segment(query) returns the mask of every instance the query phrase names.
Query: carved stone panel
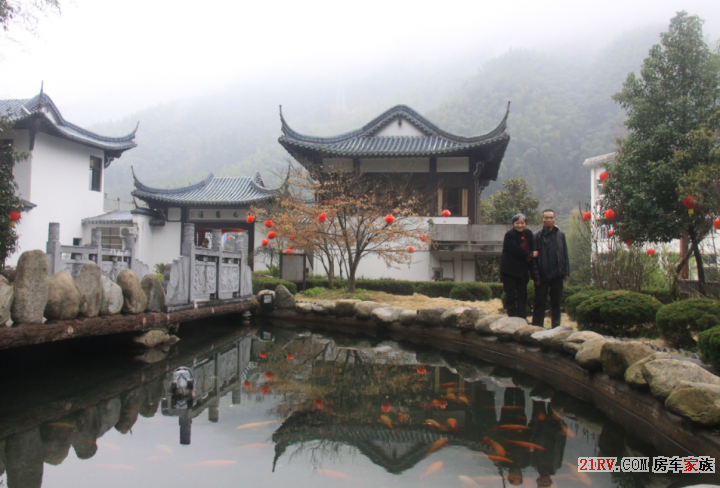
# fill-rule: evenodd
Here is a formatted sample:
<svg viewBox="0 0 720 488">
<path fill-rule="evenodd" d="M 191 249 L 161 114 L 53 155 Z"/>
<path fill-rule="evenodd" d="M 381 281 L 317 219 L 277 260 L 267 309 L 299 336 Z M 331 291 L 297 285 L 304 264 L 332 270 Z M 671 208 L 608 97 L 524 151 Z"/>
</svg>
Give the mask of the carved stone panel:
<svg viewBox="0 0 720 488">
<path fill-rule="evenodd" d="M 193 287 L 194 295 L 197 299 L 204 300 L 210 299 L 210 294 L 216 293 L 216 263 L 211 261 L 206 262 L 202 261 L 195 261 L 195 273 Z"/>
<path fill-rule="evenodd" d="M 112 281 L 117 283 L 117 277 L 120 272 L 128 268 L 127 262 L 117 261 L 104 261 L 101 266 L 102 274 Z"/>
<path fill-rule="evenodd" d="M 240 268 L 238 264 L 226 263 L 222 263 L 221 266 L 219 298 L 223 299 L 232 298 L 240 289 Z"/>
<path fill-rule="evenodd" d="M 219 356 L 219 363 L 218 374 L 221 384 L 228 382 L 233 377 L 239 376 L 238 367 L 238 351 L 236 347 Z"/>
<path fill-rule="evenodd" d="M 167 305 L 178 305 L 188 303 L 189 299 L 189 266 L 190 258 L 182 256 L 176 259 L 166 265 L 166 274 L 169 273 L 167 278 L 166 301 Z"/>
</svg>

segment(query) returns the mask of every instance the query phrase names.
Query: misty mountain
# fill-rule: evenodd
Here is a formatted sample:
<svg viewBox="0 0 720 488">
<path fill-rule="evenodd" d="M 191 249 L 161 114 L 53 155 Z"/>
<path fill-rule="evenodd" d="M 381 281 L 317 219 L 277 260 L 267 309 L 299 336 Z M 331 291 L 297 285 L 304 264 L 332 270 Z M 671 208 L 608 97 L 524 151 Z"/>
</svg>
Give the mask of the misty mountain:
<svg viewBox="0 0 720 488">
<path fill-rule="evenodd" d="M 259 170 L 267 182 L 272 180 L 271 173 L 285 165 L 288 155 L 277 142 L 280 131 L 278 107 L 282 102 L 285 119 L 298 132 L 316 135 L 331 135 L 357 128 L 388 108 L 401 103 L 411 106 L 445 129 L 461 135 L 478 135 L 493 129 L 502 118 L 508 101 L 512 101 L 508 130 L 512 138 L 497 181 L 483 192 L 486 198 L 501 186 L 503 180 L 518 176 L 525 177 L 543 207 L 553 207 L 561 214 L 567 214 L 581 202 L 589 201 L 589 173 L 582 166 L 583 159 L 615 150 L 615 138 L 624 135 L 623 111 L 609 98 L 619 90 L 628 73 L 639 69 L 651 46 L 658 42 L 661 26 L 630 31 L 596 53 L 576 47 L 550 52 L 516 49 L 494 58 L 447 62 L 422 67 L 397 65 L 378 69 L 361 79 L 347 80 L 335 79 L 320 83 L 287 78 L 270 84 L 248 83 L 208 95 L 155 106 L 117 121 L 96 125 L 91 129 L 104 134 L 116 134 L 139 120 L 138 147 L 126 153 L 107 170 L 106 187 L 107 196 L 127 198 L 132 188 L 131 165 L 144 183 L 161 187 L 181 186 L 201 180 L 211 171 L 217 176 L 249 175 Z"/>
</svg>

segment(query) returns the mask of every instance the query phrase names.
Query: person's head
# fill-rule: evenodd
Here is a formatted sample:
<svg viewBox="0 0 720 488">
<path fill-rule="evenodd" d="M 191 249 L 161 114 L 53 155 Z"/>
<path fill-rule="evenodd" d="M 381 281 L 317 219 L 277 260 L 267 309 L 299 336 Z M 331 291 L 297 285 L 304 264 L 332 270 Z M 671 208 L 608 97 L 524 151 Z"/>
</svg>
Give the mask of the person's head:
<svg viewBox="0 0 720 488">
<path fill-rule="evenodd" d="M 202 242 L 202 247 L 207 248 L 209 248 L 209 241 L 206 237 Z"/>
<path fill-rule="evenodd" d="M 523 213 L 519 213 L 514 216 L 513 216 L 512 220 L 513 228 L 516 230 L 520 232 L 524 231 L 526 227 L 526 217 Z"/>
<path fill-rule="evenodd" d="M 513 486 L 520 486 L 523 482 L 523 478 L 522 473 L 519 468 L 510 468 L 507 477 L 508 482 Z"/>
<path fill-rule="evenodd" d="M 556 219 L 554 210 L 550 209 L 545 209 L 542 213 L 542 221 L 544 229 L 551 230 L 555 225 Z"/>
</svg>

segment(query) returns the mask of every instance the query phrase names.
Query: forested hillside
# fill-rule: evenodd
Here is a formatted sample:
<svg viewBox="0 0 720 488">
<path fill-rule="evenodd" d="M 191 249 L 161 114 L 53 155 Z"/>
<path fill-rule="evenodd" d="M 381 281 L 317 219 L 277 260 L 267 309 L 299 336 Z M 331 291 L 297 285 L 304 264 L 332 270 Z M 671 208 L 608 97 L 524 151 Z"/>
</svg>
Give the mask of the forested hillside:
<svg viewBox="0 0 720 488">
<path fill-rule="evenodd" d="M 411 105 L 442 127 L 464 136 L 489 132 L 501 120 L 508 100 L 512 102 L 508 129 L 512 139 L 501 168 L 499 181 L 484 192 L 486 199 L 505 179 L 524 176 L 543 207 L 550 206 L 566 216 L 581 201 L 589 200 L 589 177 L 581 162 L 586 158 L 615 150 L 614 138 L 623 135 L 623 113 L 609 97 L 619 90 L 628 72 L 637 70 L 663 26 L 630 31 L 594 55 L 584 54 L 580 47 L 544 53 L 518 49 L 485 61 L 473 74 L 470 66 L 458 64 L 410 69 L 390 68 L 346 84 L 346 108 L 339 107 L 336 98 L 340 82 L 333 79 L 322 85 L 281 80 L 273 86 L 239 89 L 156 106 L 118 121 L 92 127 L 102 133 L 119 133 L 134 120 L 141 120 L 137 147 L 112 164 L 106 176 L 106 192 L 112 197 L 127 197 L 132 187 L 130 165 L 145 183 L 160 186 L 180 186 L 202 179 L 211 171 L 218 176 L 247 175 L 259 170 L 266 177 L 289 157 L 276 141 L 279 134 L 278 104 L 283 103 L 286 120 L 298 131 L 311 134 L 328 135 L 356 128 L 391 106 L 400 103 Z"/>
</svg>

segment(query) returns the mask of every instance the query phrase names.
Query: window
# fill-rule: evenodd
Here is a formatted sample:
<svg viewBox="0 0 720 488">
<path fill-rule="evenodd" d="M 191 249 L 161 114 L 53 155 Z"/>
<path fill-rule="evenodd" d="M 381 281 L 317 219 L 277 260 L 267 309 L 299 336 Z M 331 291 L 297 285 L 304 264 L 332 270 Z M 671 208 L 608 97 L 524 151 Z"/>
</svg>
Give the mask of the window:
<svg viewBox="0 0 720 488">
<path fill-rule="evenodd" d="M 101 238 L 101 244 L 102 248 L 109 249 L 122 249 L 122 245 L 123 241 L 121 235 L 121 228 L 106 228 L 101 228 L 102 233 Z"/>
<path fill-rule="evenodd" d="M 81 246 L 82 244 L 82 238 L 73 238 L 73 246 Z"/>
<path fill-rule="evenodd" d="M 445 209 L 449 210 L 453 216 L 467 216 L 467 210 L 468 194 L 467 189 L 461 188 L 444 188 L 439 190 L 438 194 L 439 198 L 438 201 L 440 204 L 440 212 Z"/>
<path fill-rule="evenodd" d="M 101 190 L 102 166 L 102 162 L 100 158 L 90 156 L 89 188 L 90 190 L 100 192 Z"/>
</svg>

